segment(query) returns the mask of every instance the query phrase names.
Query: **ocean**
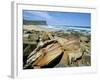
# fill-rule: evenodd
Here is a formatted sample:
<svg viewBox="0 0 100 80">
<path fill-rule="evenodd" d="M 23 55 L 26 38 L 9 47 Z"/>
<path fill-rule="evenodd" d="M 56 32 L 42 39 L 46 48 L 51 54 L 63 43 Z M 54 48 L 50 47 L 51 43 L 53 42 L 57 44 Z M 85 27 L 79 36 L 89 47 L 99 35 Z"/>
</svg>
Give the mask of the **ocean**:
<svg viewBox="0 0 100 80">
<path fill-rule="evenodd" d="M 81 31 L 79 30 L 83 31 L 81 30 L 85 31 L 89 31 L 90 32 L 91 31 L 91 27 L 89 26 L 69 26 L 63 25 L 59 26 L 55 25 L 47 25 L 49 26 L 44 26 L 42 27 L 49 28 L 57 30 L 77 30 Z"/>
</svg>

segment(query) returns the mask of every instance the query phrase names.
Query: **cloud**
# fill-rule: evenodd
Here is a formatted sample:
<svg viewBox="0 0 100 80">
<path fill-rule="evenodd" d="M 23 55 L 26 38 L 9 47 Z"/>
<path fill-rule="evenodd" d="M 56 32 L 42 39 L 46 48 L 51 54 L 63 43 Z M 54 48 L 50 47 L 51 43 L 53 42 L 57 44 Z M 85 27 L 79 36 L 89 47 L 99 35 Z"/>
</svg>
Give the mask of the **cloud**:
<svg viewBox="0 0 100 80">
<path fill-rule="evenodd" d="M 41 11 L 43 12 L 37 11 L 27 11 L 27 13 L 34 15 L 32 16 L 37 16 L 42 18 L 45 19 L 51 19 L 54 18 L 47 13 L 49 12 L 45 12 Z"/>
</svg>

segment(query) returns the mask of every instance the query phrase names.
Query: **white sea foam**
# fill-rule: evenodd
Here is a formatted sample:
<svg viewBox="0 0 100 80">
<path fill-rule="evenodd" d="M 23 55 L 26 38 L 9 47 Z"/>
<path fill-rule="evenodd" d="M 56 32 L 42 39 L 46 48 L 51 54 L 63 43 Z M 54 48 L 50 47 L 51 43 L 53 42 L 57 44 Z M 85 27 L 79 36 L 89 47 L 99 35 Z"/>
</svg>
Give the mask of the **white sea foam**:
<svg viewBox="0 0 100 80">
<path fill-rule="evenodd" d="M 55 26 L 47 25 L 49 26 L 42 26 L 44 27 L 53 29 L 60 30 L 85 30 L 90 32 L 91 28 L 90 27 L 82 26 L 57 26 L 53 25 Z"/>
</svg>

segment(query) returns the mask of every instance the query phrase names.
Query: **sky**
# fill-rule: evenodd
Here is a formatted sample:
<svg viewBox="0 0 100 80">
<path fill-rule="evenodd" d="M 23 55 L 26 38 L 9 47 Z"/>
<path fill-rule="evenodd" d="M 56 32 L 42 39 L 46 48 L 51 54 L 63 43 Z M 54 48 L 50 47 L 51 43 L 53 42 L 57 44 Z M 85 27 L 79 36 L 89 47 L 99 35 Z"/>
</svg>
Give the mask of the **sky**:
<svg viewBox="0 0 100 80">
<path fill-rule="evenodd" d="M 41 20 L 46 21 L 48 25 L 61 25 L 76 26 L 89 26 L 90 28 L 91 24 L 91 14 L 89 13 L 81 13 L 77 12 L 79 13 L 73 12 L 61 12 L 47 11 L 39 11 L 27 10 L 23 10 L 23 19 L 26 20 L 32 20 L 30 21 L 35 20 Z"/>
</svg>

